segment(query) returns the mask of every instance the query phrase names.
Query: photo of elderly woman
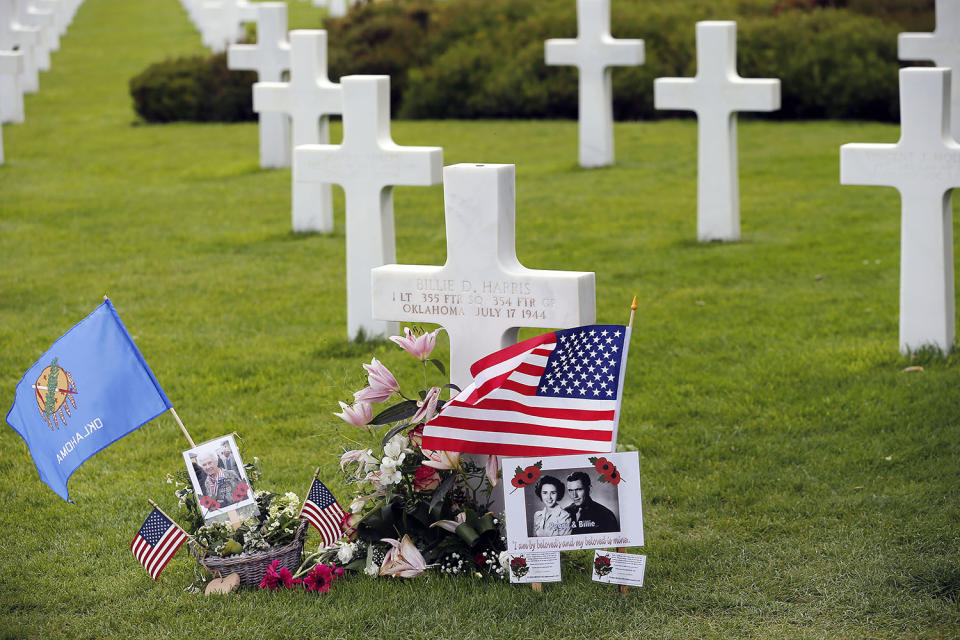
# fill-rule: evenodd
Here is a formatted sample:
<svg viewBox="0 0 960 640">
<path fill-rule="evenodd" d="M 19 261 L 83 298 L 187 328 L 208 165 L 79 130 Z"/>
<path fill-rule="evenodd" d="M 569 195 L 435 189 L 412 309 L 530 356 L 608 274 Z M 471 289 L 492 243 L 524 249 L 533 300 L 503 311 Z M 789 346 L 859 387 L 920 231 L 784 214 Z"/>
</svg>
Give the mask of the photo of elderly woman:
<svg viewBox="0 0 960 640">
<path fill-rule="evenodd" d="M 544 507 L 534 513 L 533 524 L 533 536 L 553 536 L 570 535 L 572 528 L 571 514 L 559 505 L 565 494 L 564 483 L 557 478 L 546 474 L 535 484 L 535 493 Z"/>
<path fill-rule="evenodd" d="M 242 460 L 241 461 L 234 437 L 231 435 L 206 442 L 183 453 L 188 475 L 191 480 L 197 502 L 205 521 L 225 521 L 233 518 L 243 520 L 259 513 Z"/>
</svg>

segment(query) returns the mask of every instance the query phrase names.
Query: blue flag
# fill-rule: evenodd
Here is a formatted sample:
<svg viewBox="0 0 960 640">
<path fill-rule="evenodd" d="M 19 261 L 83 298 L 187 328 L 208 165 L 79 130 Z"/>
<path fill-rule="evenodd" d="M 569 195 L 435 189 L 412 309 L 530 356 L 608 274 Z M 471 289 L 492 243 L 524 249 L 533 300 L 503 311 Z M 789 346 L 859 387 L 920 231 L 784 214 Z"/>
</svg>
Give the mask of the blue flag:
<svg viewBox="0 0 960 640">
<path fill-rule="evenodd" d="M 172 407 L 109 300 L 105 301 L 87 317 L 58 339 L 24 375 L 17 387 L 14 403 L 6 418 L 8 423 L 25 441 L 42 480 L 61 497 L 70 502 L 67 482 L 72 473 L 93 455 Z"/>
</svg>

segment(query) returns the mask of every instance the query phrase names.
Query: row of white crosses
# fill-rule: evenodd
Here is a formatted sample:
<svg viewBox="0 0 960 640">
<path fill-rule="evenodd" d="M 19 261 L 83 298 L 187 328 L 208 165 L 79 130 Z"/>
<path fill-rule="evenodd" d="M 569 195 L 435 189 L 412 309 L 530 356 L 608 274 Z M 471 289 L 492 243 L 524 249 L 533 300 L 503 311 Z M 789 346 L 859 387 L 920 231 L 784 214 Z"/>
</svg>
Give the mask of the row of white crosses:
<svg viewBox="0 0 960 640">
<path fill-rule="evenodd" d="M 261 80 L 254 85 L 254 110 L 260 114 L 262 131 L 265 116 L 276 115 L 292 119 L 294 231 L 333 231 L 330 184 L 338 184 L 344 189 L 346 209 L 347 336 L 383 336 L 398 332 L 396 321 L 440 323 L 449 333 L 451 344 L 451 379 L 460 385 L 469 382 L 467 367 L 478 358 L 516 341 L 519 327 L 569 327 L 594 321 L 594 274 L 530 270 L 518 263 L 515 250 L 514 171 L 512 166 L 461 165 L 443 170 L 441 147 L 403 147 L 393 143 L 390 132 L 390 88 L 388 76 L 346 76 L 337 84 L 329 82 L 326 65 L 326 31 L 293 30 L 285 42 L 286 6 L 281 3 L 262 3 L 259 8 L 257 45 L 233 45 L 228 52 L 230 67 L 257 70 Z M 436 267 L 396 265 L 392 187 L 437 185 L 445 179 L 448 257 L 446 265 Z M 330 146 L 328 119 L 333 114 L 343 114 L 342 144 Z M 261 138 L 261 147 L 286 139 L 286 132 Z M 289 81 L 264 81 L 279 74 L 281 69 L 289 69 Z"/>
<path fill-rule="evenodd" d="M 25 118 L 23 93 L 36 93 L 39 89 L 39 72 L 50 70 L 51 52 L 59 49 L 60 39 L 73 19 L 83 0 L 0 0 L 0 128 L 3 123 L 22 123 Z M 2 134 L 0 130 L 0 165 L 4 162 Z"/>
<path fill-rule="evenodd" d="M 704 21 L 696 24 L 697 73 L 694 79 L 662 78 L 655 80 L 655 106 L 659 109 L 695 111 L 698 118 L 698 236 L 699 241 L 732 241 L 740 238 L 736 113 L 742 111 L 772 111 L 780 108 L 780 80 L 740 78 L 736 70 L 736 22 Z M 579 163 L 586 168 L 609 166 L 614 160 L 613 115 L 611 66 L 638 66 L 644 62 L 644 40 L 617 40 L 610 35 L 610 0 L 577 0 L 578 39 L 550 39 L 545 43 L 546 64 L 576 66 L 579 71 Z"/>
</svg>

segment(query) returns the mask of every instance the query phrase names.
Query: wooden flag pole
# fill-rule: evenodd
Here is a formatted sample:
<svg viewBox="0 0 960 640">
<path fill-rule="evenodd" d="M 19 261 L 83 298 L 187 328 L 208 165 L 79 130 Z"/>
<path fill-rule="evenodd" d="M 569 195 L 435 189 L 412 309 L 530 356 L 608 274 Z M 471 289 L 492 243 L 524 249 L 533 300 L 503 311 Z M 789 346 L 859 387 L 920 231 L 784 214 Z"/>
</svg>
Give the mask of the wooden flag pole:
<svg viewBox="0 0 960 640">
<path fill-rule="evenodd" d="M 305 498 L 301 508 L 300 514 L 302 515 L 304 508 L 309 497 L 309 490 L 313 487 L 313 483 L 319 476 L 320 468 L 319 465 L 316 469 L 315 474 L 312 481 Z"/>
<path fill-rule="evenodd" d="M 635 313 L 637 306 L 637 296 L 634 296 L 631 306 L 628 328 L 632 329 L 634 321 Z M 620 594 L 626 594 L 628 589 L 627 585 L 619 585 L 619 590 Z M 618 553 L 625 553 L 627 548 L 623 547 L 618 547 L 617 550 Z"/>
<path fill-rule="evenodd" d="M 174 408 L 172 406 L 169 410 L 175 419 L 189 443 L 192 449 L 196 447 L 194 442 Z"/>
</svg>

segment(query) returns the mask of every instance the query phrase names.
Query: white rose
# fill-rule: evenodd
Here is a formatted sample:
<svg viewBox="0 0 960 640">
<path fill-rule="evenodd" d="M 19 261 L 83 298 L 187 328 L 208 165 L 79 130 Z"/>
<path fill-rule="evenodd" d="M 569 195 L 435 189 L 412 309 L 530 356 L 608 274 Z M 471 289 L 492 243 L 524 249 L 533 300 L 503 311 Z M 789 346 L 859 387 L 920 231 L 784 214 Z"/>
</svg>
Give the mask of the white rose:
<svg viewBox="0 0 960 640">
<path fill-rule="evenodd" d="M 499 563 L 504 569 L 508 569 L 510 565 L 511 557 L 509 551 L 504 551 L 499 554 L 498 559 Z"/>
</svg>

